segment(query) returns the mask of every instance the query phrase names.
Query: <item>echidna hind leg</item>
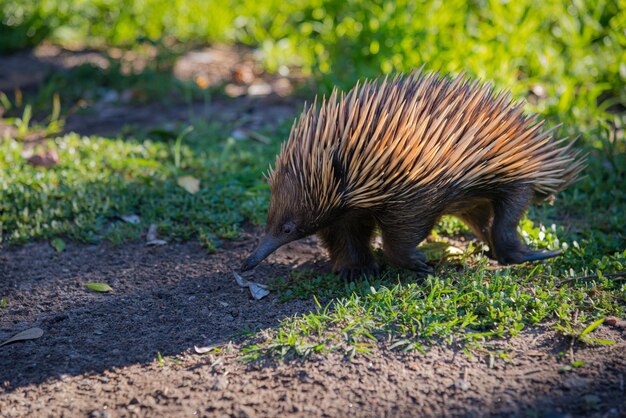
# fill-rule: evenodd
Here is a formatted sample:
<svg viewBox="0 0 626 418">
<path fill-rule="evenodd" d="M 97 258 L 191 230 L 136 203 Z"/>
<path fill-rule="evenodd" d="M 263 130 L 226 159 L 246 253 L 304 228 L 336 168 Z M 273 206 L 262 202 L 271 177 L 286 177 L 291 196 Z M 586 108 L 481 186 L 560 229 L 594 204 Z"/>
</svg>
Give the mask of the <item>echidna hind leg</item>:
<svg viewBox="0 0 626 418">
<path fill-rule="evenodd" d="M 360 212 L 354 212 L 346 215 L 328 227 L 321 230 L 319 234 L 329 253 L 334 272 L 347 280 L 353 280 L 362 276 L 377 274 L 378 266 L 372 253 L 371 246 L 375 225 L 374 219 L 371 215 Z"/>
<path fill-rule="evenodd" d="M 500 264 L 517 264 L 529 261 L 541 260 L 559 255 L 562 251 L 537 251 L 528 249 L 525 244 L 521 242 L 519 235 L 517 231 L 517 227 L 523 215 L 527 209 L 531 201 L 533 193 L 529 186 L 519 185 L 508 185 L 505 193 L 497 199 L 494 199 L 493 204 L 494 215 L 491 233 L 494 255 Z"/>
</svg>

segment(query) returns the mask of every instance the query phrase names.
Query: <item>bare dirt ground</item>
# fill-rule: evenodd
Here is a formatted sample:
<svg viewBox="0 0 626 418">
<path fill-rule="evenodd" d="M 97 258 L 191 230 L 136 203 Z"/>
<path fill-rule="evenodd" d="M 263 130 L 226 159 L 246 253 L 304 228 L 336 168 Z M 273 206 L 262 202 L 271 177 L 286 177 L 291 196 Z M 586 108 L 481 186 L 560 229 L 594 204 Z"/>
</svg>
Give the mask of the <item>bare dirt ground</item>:
<svg viewBox="0 0 626 418">
<path fill-rule="evenodd" d="M 254 245 L 253 240 L 229 244 L 212 256 L 196 243 L 176 244 L 155 248 L 133 243 L 119 247 L 72 245 L 59 255 L 45 243 L 4 251 L 0 257 L 0 292 L 11 301 L 0 317 L 0 341 L 23 329 L 38 326 L 45 331 L 41 339 L 0 347 L 0 412 L 5 417 L 44 416 L 304 416 L 533 416 L 556 417 L 581 416 L 614 417 L 626 415 L 626 334 L 619 327 L 601 326 L 598 335 L 618 342 L 615 346 L 594 348 L 573 346 L 575 358 L 588 364 L 563 373 L 560 369 L 571 362 L 569 341 L 546 329 L 533 329 L 514 339 L 496 342 L 511 358 L 506 361 L 477 354 L 471 358 L 458 349 L 433 346 L 425 354 L 388 351 L 382 343 L 372 354 L 351 360 L 337 354 L 275 364 L 244 364 L 237 353 L 242 333 L 274 326 L 283 318 L 314 309 L 313 302 L 278 303 L 275 294 L 257 302 L 235 283 L 230 271 Z M 255 273 L 255 280 L 286 276 L 288 269 L 306 267 L 323 271 L 328 269 L 325 256 L 312 238 L 283 248 Z M 105 281 L 113 286 L 114 292 L 102 295 L 85 289 L 88 281 Z M 223 344 L 225 354 L 196 354 L 193 346 Z M 159 352 L 164 359 L 162 366 L 157 359 Z"/>
<path fill-rule="evenodd" d="M 198 243 L 171 244 L 161 247 L 146 247 L 141 243 L 90 246 L 69 244 L 65 251 L 57 254 L 48 244 L 38 243 L 0 251 L 0 294 L 10 302 L 0 313 L 0 342 L 26 328 L 39 327 L 45 332 L 42 338 L 0 347 L 0 417 L 50 416 L 212 416 L 254 417 L 258 416 L 331 417 L 349 416 L 388 417 L 440 416 L 445 417 L 515 416 L 524 417 L 626 417 L 626 331 L 619 326 L 602 325 L 595 334 L 617 342 L 614 346 L 588 347 L 577 345 L 546 327 L 529 329 L 516 338 L 493 343 L 510 357 L 506 361 L 478 353 L 471 357 L 458 348 L 433 345 L 426 353 L 397 353 L 381 343 L 371 354 L 350 360 L 337 353 L 296 361 L 271 364 L 243 363 L 238 352 L 244 333 L 275 326 L 284 318 L 315 309 L 313 301 L 279 302 L 274 294 L 257 302 L 234 282 L 231 272 L 254 246 L 255 232 L 248 232 L 240 242 L 230 242 L 210 256 Z M 140 106 L 100 103 L 97 113 L 71 116 L 65 129 L 87 134 L 114 132 L 127 122 L 147 127 L 185 118 L 187 113 L 157 103 Z M 272 80 L 269 96 L 245 94 L 237 99 L 218 99 L 204 109 L 205 116 L 233 120 L 248 114 L 248 122 L 291 117 L 300 106 L 277 93 Z M 303 267 L 328 272 L 327 259 L 313 238 L 286 246 L 256 269 L 254 279 L 261 282 L 286 276 L 290 269 Z M 3 59 L 0 74 L 9 85 L 34 82 L 23 75 L 40 75 L 41 66 L 62 67 L 82 58 L 98 61 L 98 55 L 47 54 L 40 51 L 38 56 L 24 55 L 22 64 L 33 65 L 30 73 L 17 63 Z M 224 77 L 234 77 L 242 57 L 225 52 L 206 51 L 189 57 L 201 64 L 180 63 L 176 68 L 183 74 L 195 74 L 194 69 L 205 68 L 206 74 L 223 74 L 206 64 L 228 62 Z M 106 282 L 115 289 L 109 294 L 91 292 L 84 286 L 91 281 Z M 193 346 L 222 345 L 223 354 L 196 354 Z M 587 364 L 567 371 L 561 369 L 571 363 L 572 357 Z"/>
</svg>

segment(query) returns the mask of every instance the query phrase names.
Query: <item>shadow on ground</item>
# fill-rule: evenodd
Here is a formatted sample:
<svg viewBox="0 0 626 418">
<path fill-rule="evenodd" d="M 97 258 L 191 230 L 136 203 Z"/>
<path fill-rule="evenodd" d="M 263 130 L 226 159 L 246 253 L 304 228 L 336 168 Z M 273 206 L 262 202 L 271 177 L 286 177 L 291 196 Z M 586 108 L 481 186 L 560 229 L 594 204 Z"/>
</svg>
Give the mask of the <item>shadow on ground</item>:
<svg viewBox="0 0 626 418">
<path fill-rule="evenodd" d="M 2 310 L 0 320 L 0 341 L 28 327 L 39 326 L 45 331 L 42 339 L 0 347 L 0 380 L 8 391 L 24 385 L 36 384 L 68 374 L 98 373 L 116 367 L 153 362 L 159 352 L 163 356 L 177 355 L 198 346 L 224 343 L 245 333 L 274 325 L 283 318 L 314 308 L 312 303 L 297 302 L 287 304 L 277 303 L 273 296 L 259 301 L 253 300 L 246 290 L 236 285 L 231 272 L 239 263 L 238 256 L 224 249 L 209 257 L 199 244 L 190 243 L 151 248 L 137 244 L 114 248 L 103 246 L 73 246 L 59 255 L 48 244 L 32 244 L 18 250 L 5 251 L 0 257 L 0 293 L 8 300 L 8 307 Z M 260 268 L 259 277 L 267 278 L 285 276 L 290 264 L 299 263 L 301 259 L 294 258 Z M 115 290 L 108 294 L 99 294 L 86 289 L 87 282 L 105 282 Z M 282 257 L 290 257 L 287 249 Z"/>
</svg>

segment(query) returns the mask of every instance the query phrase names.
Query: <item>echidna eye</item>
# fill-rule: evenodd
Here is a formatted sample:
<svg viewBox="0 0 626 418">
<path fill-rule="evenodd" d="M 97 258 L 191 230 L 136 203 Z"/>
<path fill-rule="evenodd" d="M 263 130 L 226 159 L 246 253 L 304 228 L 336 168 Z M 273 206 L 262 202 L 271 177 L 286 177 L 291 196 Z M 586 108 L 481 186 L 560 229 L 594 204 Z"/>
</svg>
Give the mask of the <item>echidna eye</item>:
<svg viewBox="0 0 626 418">
<path fill-rule="evenodd" d="M 282 228 L 282 232 L 285 234 L 290 234 L 292 233 L 294 229 L 294 225 L 290 222 L 285 224 L 284 224 Z"/>
</svg>

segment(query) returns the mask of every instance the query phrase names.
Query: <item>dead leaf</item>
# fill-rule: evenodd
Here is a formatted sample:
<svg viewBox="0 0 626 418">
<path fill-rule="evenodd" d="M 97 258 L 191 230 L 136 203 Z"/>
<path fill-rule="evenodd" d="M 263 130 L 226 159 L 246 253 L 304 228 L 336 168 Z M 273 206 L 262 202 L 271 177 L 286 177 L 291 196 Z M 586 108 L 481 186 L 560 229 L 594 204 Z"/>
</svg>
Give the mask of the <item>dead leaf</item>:
<svg viewBox="0 0 626 418">
<path fill-rule="evenodd" d="M 146 246 L 162 246 L 167 244 L 168 242 L 164 240 L 159 239 L 155 239 L 157 240 L 154 240 L 146 242 Z"/>
<path fill-rule="evenodd" d="M 199 88 L 203 90 L 207 89 L 210 85 L 210 79 L 205 75 L 199 75 L 194 80 L 196 84 Z"/>
<path fill-rule="evenodd" d="M 167 241 L 159 239 L 157 239 L 157 228 L 156 224 L 151 224 L 149 228 L 148 232 L 146 236 L 146 245 L 149 246 L 157 246 L 166 245 Z"/>
<path fill-rule="evenodd" d="M 199 347 L 194 345 L 194 351 L 198 354 L 205 354 L 210 352 L 219 347 L 219 345 L 212 345 L 203 347 Z"/>
<path fill-rule="evenodd" d="M 129 214 L 125 215 L 122 215 L 118 217 L 124 221 L 124 222 L 135 225 L 140 224 L 141 220 L 139 216 L 134 214 Z"/>
<path fill-rule="evenodd" d="M 463 254 L 463 250 L 457 247 L 455 247 L 444 242 L 433 242 L 425 244 L 419 246 L 419 250 L 423 252 L 427 259 L 430 262 L 443 260 L 456 257 Z"/>
<path fill-rule="evenodd" d="M 177 179 L 177 184 L 181 187 L 185 189 L 188 193 L 193 194 L 197 193 L 200 189 L 200 181 L 192 176 L 182 176 Z"/>
<path fill-rule="evenodd" d="M 233 275 L 237 283 L 241 287 L 248 287 L 250 292 L 254 299 L 259 300 L 271 293 L 268 290 L 266 285 L 248 281 L 242 278 L 237 272 L 233 271 Z"/>
<path fill-rule="evenodd" d="M 151 224 L 147 233 L 146 238 L 147 242 L 152 241 L 157 239 L 157 228 L 156 224 Z"/>
<path fill-rule="evenodd" d="M 233 72 L 233 80 L 238 83 L 243 84 L 250 84 L 255 80 L 255 76 L 254 71 L 251 65 L 239 64 Z"/>
<path fill-rule="evenodd" d="M 48 168 L 53 166 L 59 163 L 59 156 L 56 150 L 52 149 L 50 150 L 46 150 L 33 155 L 27 159 L 27 163 L 34 166 L 39 166 Z"/>
<path fill-rule="evenodd" d="M 251 283 L 249 287 L 251 295 L 257 300 L 259 300 L 266 296 L 270 294 L 270 292 L 259 285 L 260 284 L 255 283 Z"/>
<path fill-rule="evenodd" d="M 43 330 L 40 328 L 34 327 L 36 328 L 31 328 L 18 333 L 4 342 L 0 343 L 0 347 L 16 342 L 21 341 L 36 339 L 40 338 L 43 334 Z"/>
<path fill-rule="evenodd" d="M 448 258 L 452 258 L 463 255 L 464 254 L 464 250 L 455 246 L 451 245 L 447 247 L 446 252 L 446 257 Z"/>
<path fill-rule="evenodd" d="M 237 283 L 240 287 L 247 287 L 249 286 L 249 282 L 241 277 L 237 272 L 233 271 L 233 274 L 235 279 Z"/>
</svg>

